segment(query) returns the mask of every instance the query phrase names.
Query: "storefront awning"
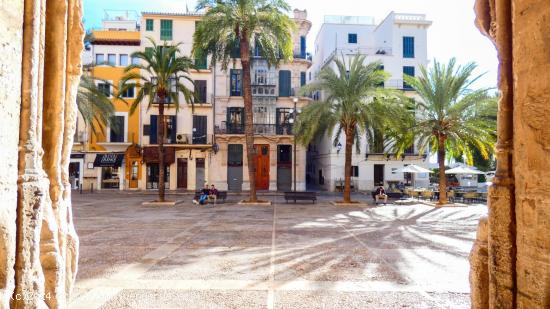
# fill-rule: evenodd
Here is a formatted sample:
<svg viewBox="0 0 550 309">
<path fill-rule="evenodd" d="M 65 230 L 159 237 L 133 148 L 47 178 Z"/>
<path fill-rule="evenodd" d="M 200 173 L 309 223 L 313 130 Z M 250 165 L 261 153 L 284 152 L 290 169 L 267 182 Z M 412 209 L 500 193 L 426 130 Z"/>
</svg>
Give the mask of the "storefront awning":
<svg viewBox="0 0 550 309">
<path fill-rule="evenodd" d="M 120 167 L 124 158 L 124 154 L 122 153 L 108 153 L 106 154 L 97 154 L 95 159 L 94 162 L 94 167 Z"/>
</svg>

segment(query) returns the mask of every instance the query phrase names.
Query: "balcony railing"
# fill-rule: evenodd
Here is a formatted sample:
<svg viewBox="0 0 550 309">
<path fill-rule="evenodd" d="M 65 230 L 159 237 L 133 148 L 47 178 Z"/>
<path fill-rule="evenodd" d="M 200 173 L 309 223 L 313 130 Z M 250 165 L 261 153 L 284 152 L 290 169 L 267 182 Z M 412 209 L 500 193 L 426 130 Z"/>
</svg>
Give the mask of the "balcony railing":
<svg viewBox="0 0 550 309">
<path fill-rule="evenodd" d="M 176 137 L 175 144 L 200 145 L 208 145 L 212 144 L 213 139 L 213 135 L 205 134 L 198 134 L 194 133 L 196 134 L 177 134 Z"/>
<path fill-rule="evenodd" d="M 299 53 L 295 53 L 294 55 L 293 53 L 293 58 L 296 59 L 302 59 L 310 61 L 312 61 L 312 55 L 309 53 L 304 54 L 306 55 Z"/>
<path fill-rule="evenodd" d="M 292 135 L 292 124 L 283 124 L 279 125 L 273 124 L 254 124 L 254 134 L 265 135 Z M 222 122 L 221 125 L 216 125 L 215 130 L 216 134 L 244 134 L 244 125 L 240 124 L 233 124 Z"/>
</svg>

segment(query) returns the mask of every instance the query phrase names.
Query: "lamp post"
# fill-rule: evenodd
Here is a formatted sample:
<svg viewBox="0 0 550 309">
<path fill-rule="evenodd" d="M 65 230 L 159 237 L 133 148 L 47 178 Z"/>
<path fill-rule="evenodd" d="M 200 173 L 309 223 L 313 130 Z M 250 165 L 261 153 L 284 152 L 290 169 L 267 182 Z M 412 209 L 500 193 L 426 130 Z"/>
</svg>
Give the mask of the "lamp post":
<svg viewBox="0 0 550 309">
<path fill-rule="evenodd" d="M 297 155 L 296 144 L 296 136 L 294 128 L 296 121 L 295 122 L 297 115 L 298 111 L 297 110 L 297 106 L 298 98 L 294 96 L 293 101 L 294 105 L 293 116 L 293 126 L 292 130 L 294 138 L 293 141 L 294 142 L 293 149 L 293 178 L 294 192 L 296 192 L 296 164 L 297 158 L 296 153 Z"/>
</svg>

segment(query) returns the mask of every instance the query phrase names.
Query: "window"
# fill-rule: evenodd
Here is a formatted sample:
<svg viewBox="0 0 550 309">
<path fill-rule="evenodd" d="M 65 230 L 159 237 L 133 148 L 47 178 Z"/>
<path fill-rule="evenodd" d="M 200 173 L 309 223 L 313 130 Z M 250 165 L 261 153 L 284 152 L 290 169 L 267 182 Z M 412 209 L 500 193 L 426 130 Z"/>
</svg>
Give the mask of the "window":
<svg viewBox="0 0 550 309">
<path fill-rule="evenodd" d="M 415 67 L 413 66 L 404 66 L 403 69 L 403 75 L 408 75 L 414 77 L 415 75 Z M 412 89 L 412 87 L 404 81 L 403 84 L 403 89 Z"/>
<path fill-rule="evenodd" d="M 172 40 L 172 20 L 161 20 L 160 39 L 163 40 Z"/>
<path fill-rule="evenodd" d="M 305 36 L 301 36 L 300 39 L 300 58 L 305 59 L 306 57 L 306 38 Z"/>
<path fill-rule="evenodd" d="M 128 55 L 126 54 L 120 54 L 119 59 L 119 65 L 122 66 L 127 66 L 128 64 Z"/>
<path fill-rule="evenodd" d="M 95 61 L 97 65 L 99 65 L 104 64 L 105 60 L 104 58 L 104 54 L 96 54 Z"/>
<path fill-rule="evenodd" d="M 357 44 L 357 34 L 355 33 L 349 33 L 348 36 L 348 43 L 351 44 Z"/>
<path fill-rule="evenodd" d="M 279 96 L 282 97 L 289 97 L 291 94 L 291 72 L 287 70 L 280 70 L 279 73 Z"/>
<path fill-rule="evenodd" d="M 288 135 L 292 134 L 292 126 L 291 122 L 292 114 L 292 109 L 290 108 L 277 108 L 276 111 L 276 122 L 277 134 L 282 135 Z"/>
<path fill-rule="evenodd" d="M 110 84 L 105 82 L 99 82 L 97 85 L 98 90 L 104 94 L 105 96 L 110 97 L 111 95 Z"/>
<path fill-rule="evenodd" d="M 238 69 L 231 69 L 230 72 L 230 96 L 241 96 L 242 94 L 242 70 Z"/>
<path fill-rule="evenodd" d="M 403 37 L 403 58 L 414 58 L 415 56 L 414 41 L 414 37 Z"/>
<path fill-rule="evenodd" d="M 108 54 L 108 64 L 112 66 L 115 66 L 116 64 L 116 54 Z"/>
<path fill-rule="evenodd" d="M 176 143 L 176 139 L 177 123 L 176 116 L 169 116 L 165 116 L 164 127 L 165 139 L 165 143 L 172 144 Z M 149 139 L 149 144 L 157 144 L 158 140 L 158 115 L 150 115 Z"/>
<path fill-rule="evenodd" d="M 262 55 L 262 50 L 261 45 L 257 40 L 254 47 L 254 56 L 257 57 L 261 57 Z"/>
<path fill-rule="evenodd" d="M 205 80 L 195 80 L 195 91 L 197 96 L 197 100 L 196 103 L 207 103 L 207 81 Z"/>
<path fill-rule="evenodd" d="M 238 107 L 231 107 L 227 108 L 227 122 L 226 120 L 227 132 L 229 134 L 240 134 L 244 133 L 244 108 Z"/>
<path fill-rule="evenodd" d="M 108 140 L 112 143 L 116 143 L 115 142 L 121 143 L 125 141 L 124 136 L 125 138 L 125 117 L 123 116 L 114 116 L 111 118 L 110 127 L 110 135 L 109 133 L 110 140 Z"/>
<path fill-rule="evenodd" d="M 146 169 L 147 173 L 147 177 L 146 188 L 149 189 L 158 189 L 159 181 L 159 167 L 158 163 L 148 163 Z M 168 190 L 169 186 L 170 172 L 170 167 L 167 163 L 164 167 L 165 169 L 164 178 L 165 182 L 165 186 Z"/>
<path fill-rule="evenodd" d="M 240 41 L 237 39 L 234 43 L 233 47 L 231 51 L 231 58 L 240 58 Z"/>
<path fill-rule="evenodd" d="M 207 68 L 207 58 L 205 53 L 204 55 L 202 51 L 198 51 L 200 52 L 197 52 L 197 56 L 194 61 L 196 69 L 202 70 L 206 70 Z"/>
<path fill-rule="evenodd" d="M 306 72 L 301 72 L 300 75 L 300 86 L 304 86 L 306 83 Z"/>
<path fill-rule="evenodd" d="M 146 31 L 153 31 L 154 29 L 154 23 L 153 19 L 146 19 Z"/>
<path fill-rule="evenodd" d="M 140 63 L 140 59 L 136 57 L 132 57 L 131 59 L 132 63 L 132 65 L 139 65 Z"/>
<path fill-rule="evenodd" d="M 384 71 L 384 65 L 379 65 L 378 68 L 378 70 L 383 71 Z M 382 81 L 376 86 L 380 87 L 384 87 L 384 81 Z"/>
<path fill-rule="evenodd" d="M 132 85 L 124 91 L 122 92 L 121 96 L 124 98 L 134 98 L 135 94 L 135 87 L 136 86 Z"/>
<path fill-rule="evenodd" d="M 359 170 L 358 166 L 352 166 L 352 170 L 351 177 L 359 177 Z"/>
</svg>

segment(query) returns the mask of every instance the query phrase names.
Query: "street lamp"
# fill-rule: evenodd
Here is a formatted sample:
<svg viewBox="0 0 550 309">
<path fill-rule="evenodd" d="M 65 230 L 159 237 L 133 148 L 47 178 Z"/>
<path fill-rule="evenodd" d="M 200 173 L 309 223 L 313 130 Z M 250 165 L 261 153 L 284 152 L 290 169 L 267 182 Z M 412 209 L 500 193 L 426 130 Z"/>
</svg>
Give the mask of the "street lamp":
<svg viewBox="0 0 550 309">
<path fill-rule="evenodd" d="M 294 141 L 293 150 L 294 154 L 293 155 L 293 174 L 294 192 L 296 192 L 296 163 L 297 159 L 296 152 L 297 154 L 296 147 L 296 138 L 295 129 L 294 127 L 296 122 L 295 120 L 298 112 L 297 107 L 298 98 L 294 96 L 293 101 L 294 105 L 293 114 L 293 126 L 292 130 L 294 138 L 293 141 Z"/>
</svg>

